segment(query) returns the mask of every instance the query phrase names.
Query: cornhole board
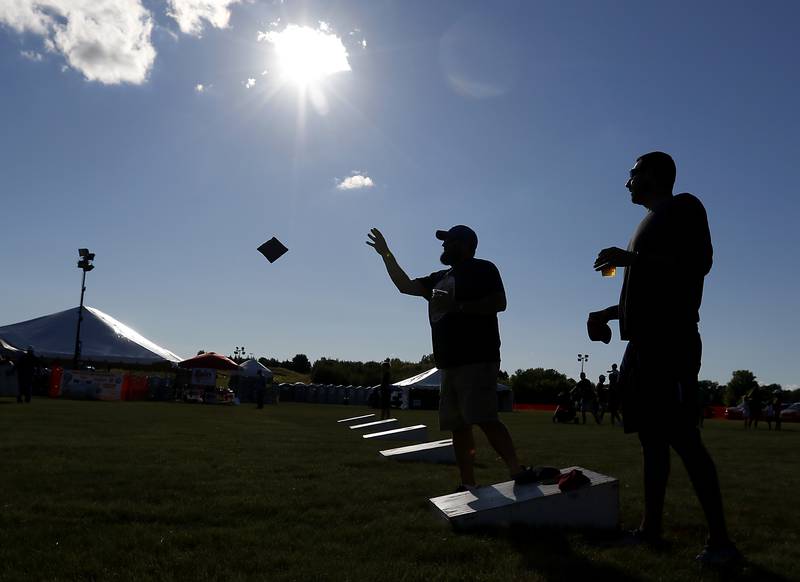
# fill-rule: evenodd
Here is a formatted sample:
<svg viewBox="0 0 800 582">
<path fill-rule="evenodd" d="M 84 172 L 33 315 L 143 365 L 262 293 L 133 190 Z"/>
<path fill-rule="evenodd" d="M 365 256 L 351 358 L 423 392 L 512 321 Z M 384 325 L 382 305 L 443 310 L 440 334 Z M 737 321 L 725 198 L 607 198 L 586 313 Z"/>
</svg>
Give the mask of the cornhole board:
<svg viewBox="0 0 800 582">
<path fill-rule="evenodd" d="M 378 432 L 363 435 L 362 438 L 368 440 L 403 440 L 410 441 L 425 440 L 428 438 L 426 425 L 420 425 L 422 424 L 399 428 Z"/>
<path fill-rule="evenodd" d="M 541 527 L 601 529 L 616 529 L 619 524 L 619 483 L 617 479 L 579 467 L 562 468 L 562 474 L 573 469 L 580 469 L 590 480 L 591 484 L 572 491 L 561 492 L 557 484 L 551 485 L 532 484 L 517 485 L 512 481 L 481 487 L 471 492 L 463 492 L 432 498 L 430 502 L 435 514 L 448 522 L 456 529 L 468 529 L 476 527 L 492 527 L 519 524 Z"/>
<path fill-rule="evenodd" d="M 398 422 L 395 418 L 352 425 L 349 428 L 354 431 L 367 433 L 372 432 L 379 431 L 382 429 L 389 429 Z"/>
<path fill-rule="evenodd" d="M 361 424 L 375 418 L 375 414 L 367 414 L 365 415 L 353 417 L 337 420 L 337 423 L 349 426 L 356 424 Z"/>
<path fill-rule="evenodd" d="M 410 461 L 449 464 L 455 464 L 455 459 L 454 450 L 452 444 L 452 439 L 443 439 L 445 440 L 434 441 L 379 451 L 380 455 L 387 459 L 402 461 Z"/>
</svg>

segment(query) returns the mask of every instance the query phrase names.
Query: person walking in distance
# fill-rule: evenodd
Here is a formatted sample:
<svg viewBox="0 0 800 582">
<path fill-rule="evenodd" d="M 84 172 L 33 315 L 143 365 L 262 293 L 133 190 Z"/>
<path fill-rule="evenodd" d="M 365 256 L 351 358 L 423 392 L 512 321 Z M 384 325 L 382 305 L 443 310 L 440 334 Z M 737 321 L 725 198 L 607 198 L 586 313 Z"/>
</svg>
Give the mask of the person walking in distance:
<svg viewBox="0 0 800 582">
<path fill-rule="evenodd" d="M 619 414 L 620 398 L 618 380 L 619 382 L 619 374 L 617 364 L 612 364 L 612 369 L 607 372 L 609 385 L 608 392 L 608 409 L 611 425 L 614 427 L 617 421 L 622 426 L 622 419 Z"/>
<path fill-rule="evenodd" d="M 263 409 L 264 405 L 265 396 L 266 388 L 266 379 L 263 374 L 261 369 L 257 370 L 256 385 L 256 395 L 257 409 Z"/>
<path fill-rule="evenodd" d="M 33 386 L 39 366 L 39 361 L 31 345 L 27 349 L 18 360 L 16 364 L 17 377 L 18 381 L 18 389 L 17 402 L 20 403 L 30 403 L 32 398 Z"/>
<path fill-rule="evenodd" d="M 478 240 L 474 231 L 467 226 L 460 225 L 434 233 L 444 249 L 439 260 L 448 268 L 417 279 L 411 279 L 398 264 L 383 235 L 376 227 L 370 230 L 367 243 L 382 257 L 390 279 L 401 293 L 427 299 L 435 364 L 441 371 L 439 414 L 440 429 L 452 432 L 454 450 L 461 480 L 458 490 L 469 490 L 477 486 L 474 473 L 475 446 L 472 425 L 480 426 L 490 444 L 506 464 L 511 477 L 518 483 L 533 482 L 537 477 L 533 469 L 520 465 L 511 435 L 505 425 L 499 420 L 496 388 L 500 362 L 500 340 L 497 314 L 506 309 L 506 297 L 499 271 L 493 263 L 475 257 Z"/>
<path fill-rule="evenodd" d="M 701 342 L 698 326 L 704 279 L 711 269 L 713 251 L 705 208 L 698 198 L 688 193 L 672 195 L 676 172 L 673 158 L 662 152 L 651 152 L 638 158 L 626 184 L 632 203 L 646 207 L 647 213 L 635 231 L 627 249 L 612 247 L 600 251 L 594 265 L 598 272 L 612 267 L 625 268 L 619 304 L 589 314 L 587 325 L 590 338 L 608 341 L 611 331 L 607 322 L 618 319 L 621 339 L 628 341 L 620 371 L 620 384 L 622 388 L 625 432 L 637 432 L 643 450 L 644 514 L 639 528 L 631 533 L 632 539 L 651 544 L 661 543 L 663 511 L 672 447 L 683 461 L 708 523 L 709 533 L 706 545 L 696 558 L 704 565 L 719 565 L 739 560 L 741 555 L 728 536 L 717 472 L 713 461 L 703 443 L 697 426 L 696 397 L 701 359 Z"/>
<path fill-rule="evenodd" d="M 381 368 L 382 372 L 380 390 L 381 421 L 391 418 L 391 368 L 389 360 L 383 362 Z"/>
<path fill-rule="evenodd" d="M 594 408 L 595 396 L 594 391 L 594 387 L 591 382 L 587 378 L 585 373 L 581 371 L 580 378 L 574 388 L 577 404 L 577 409 L 581 412 L 582 424 L 586 424 L 586 412 L 592 412 L 595 416 L 595 421 L 597 418 Z"/>
<path fill-rule="evenodd" d="M 605 383 L 606 379 L 606 375 L 600 374 L 598 380 L 598 382 L 595 388 L 596 397 L 595 406 L 595 417 L 598 424 L 602 424 L 605 413 L 607 409 L 608 401 L 608 390 Z"/>
</svg>

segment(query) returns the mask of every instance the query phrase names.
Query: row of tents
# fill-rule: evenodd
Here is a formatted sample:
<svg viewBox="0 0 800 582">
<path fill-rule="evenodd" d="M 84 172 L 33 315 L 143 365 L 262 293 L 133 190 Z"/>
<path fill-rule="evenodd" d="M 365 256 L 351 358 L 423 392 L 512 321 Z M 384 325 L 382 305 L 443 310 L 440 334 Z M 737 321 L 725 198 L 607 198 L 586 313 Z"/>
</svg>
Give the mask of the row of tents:
<svg viewBox="0 0 800 582">
<path fill-rule="evenodd" d="M 248 360 L 239 364 L 222 355 L 212 352 L 185 359 L 153 342 L 113 317 L 94 307 L 85 306 L 81 328 L 81 360 L 88 362 L 120 366 L 150 366 L 163 365 L 165 369 L 182 368 L 192 370 L 191 384 L 202 385 L 203 381 L 213 386 L 217 372 L 234 373 L 242 378 L 240 385 L 243 389 L 249 385 L 247 380 L 262 376 L 269 382 L 273 372 L 255 360 Z M 0 352 L 13 357 L 28 347 L 33 347 L 38 356 L 51 360 L 70 361 L 74 353 L 76 328 L 80 308 L 76 307 L 34 319 L 0 327 Z M 339 386 L 296 383 L 277 386 L 273 394 L 282 401 L 366 405 L 375 387 Z M 404 408 L 437 408 L 441 373 L 436 367 L 421 374 L 393 383 L 393 398 L 395 405 Z M 80 384 L 92 383 L 92 378 L 75 373 L 65 377 L 67 384 L 64 394 L 88 394 L 93 388 Z M 513 393 L 507 385 L 497 384 L 498 401 L 501 410 L 511 410 L 513 406 Z M 114 381 L 107 379 L 106 394 L 112 394 L 108 399 L 124 398 L 125 390 L 111 387 Z M 117 391 L 123 396 L 114 398 Z M 116 382 L 123 386 L 124 379 Z"/>
<path fill-rule="evenodd" d="M 378 386 L 371 387 L 296 383 L 294 384 L 279 384 L 277 392 L 281 401 L 304 402 L 324 404 L 340 404 L 363 405 L 372 404 L 371 395 L 377 394 Z M 404 409 L 437 409 L 442 372 L 435 367 L 413 377 L 392 383 L 392 405 Z M 514 402 L 512 390 L 506 385 L 497 383 L 498 407 L 500 411 L 512 411 Z"/>
</svg>

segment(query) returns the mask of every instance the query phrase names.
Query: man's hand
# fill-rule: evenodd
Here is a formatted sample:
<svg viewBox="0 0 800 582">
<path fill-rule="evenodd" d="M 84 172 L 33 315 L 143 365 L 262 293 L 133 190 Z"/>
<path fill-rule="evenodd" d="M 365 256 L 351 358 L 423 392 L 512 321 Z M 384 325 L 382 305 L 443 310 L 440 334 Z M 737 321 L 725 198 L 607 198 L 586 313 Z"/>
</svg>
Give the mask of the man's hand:
<svg viewBox="0 0 800 582">
<path fill-rule="evenodd" d="M 616 309 L 616 305 L 604 310 L 590 312 L 587 321 L 587 329 L 588 335 L 591 341 L 601 341 L 607 344 L 611 341 L 612 332 L 608 322 L 616 317 L 611 311 Z"/>
<path fill-rule="evenodd" d="M 599 271 L 609 267 L 627 267 L 633 264 L 636 257 L 635 253 L 616 247 L 610 247 L 600 251 L 594 263 L 594 270 Z"/>
<path fill-rule="evenodd" d="M 381 232 L 376 228 L 372 228 L 367 235 L 369 239 L 366 244 L 374 248 L 376 252 L 385 258 L 392 254 L 385 239 Z"/>
<path fill-rule="evenodd" d="M 612 334 L 611 329 L 607 322 L 597 319 L 593 319 L 590 317 L 587 321 L 587 329 L 588 335 L 591 341 L 601 341 L 606 344 L 610 342 Z"/>
</svg>

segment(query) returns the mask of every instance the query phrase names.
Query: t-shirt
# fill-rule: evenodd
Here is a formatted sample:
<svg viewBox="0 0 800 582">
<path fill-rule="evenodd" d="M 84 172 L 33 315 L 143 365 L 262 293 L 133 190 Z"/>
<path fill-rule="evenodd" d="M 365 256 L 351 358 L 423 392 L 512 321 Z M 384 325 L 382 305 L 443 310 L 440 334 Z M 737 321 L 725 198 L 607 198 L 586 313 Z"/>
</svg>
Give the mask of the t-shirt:
<svg viewBox="0 0 800 582">
<path fill-rule="evenodd" d="M 497 314 L 482 314 L 458 312 L 438 313 L 429 302 L 429 320 L 431 325 L 434 359 L 437 367 L 445 369 L 468 364 L 500 361 L 500 340 Z M 503 283 L 498 270 L 494 264 L 485 260 L 472 258 L 455 267 L 433 273 L 425 277 L 415 279 L 426 289 L 428 301 L 434 288 L 449 291 L 456 302 L 467 302 L 480 300 L 497 293 L 504 293 Z"/>
<path fill-rule="evenodd" d="M 711 268 L 713 260 L 713 251 L 706 212 L 701 202 L 692 194 L 685 193 L 674 196 L 647 214 L 637 228 L 627 249 L 638 252 L 645 256 L 650 254 L 675 260 L 675 268 L 643 260 L 625 269 L 619 307 L 620 335 L 623 340 L 669 338 L 681 336 L 686 331 L 696 330 L 702 298 L 704 278 Z"/>
</svg>

